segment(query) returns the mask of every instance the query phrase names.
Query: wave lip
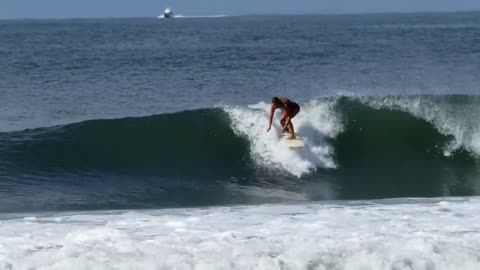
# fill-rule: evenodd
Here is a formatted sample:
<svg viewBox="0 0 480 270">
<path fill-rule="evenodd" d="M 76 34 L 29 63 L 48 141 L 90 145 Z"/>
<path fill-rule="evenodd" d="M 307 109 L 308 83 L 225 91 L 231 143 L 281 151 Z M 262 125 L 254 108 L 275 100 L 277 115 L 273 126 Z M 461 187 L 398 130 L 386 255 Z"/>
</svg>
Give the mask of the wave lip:
<svg viewBox="0 0 480 270">
<path fill-rule="evenodd" d="M 449 95 L 447 96 L 406 96 L 374 97 L 361 97 L 357 99 L 361 102 L 376 109 L 387 108 L 391 110 L 399 110 L 408 113 L 433 125 L 437 131 L 445 135 L 450 135 L 454 136 L 454 140 L 445 150 L 444 154 L 447 156 L 456 151 L 462 148 L 477 156 L 480 156 L 480 116 L 480 96 Z"/>
</svg>

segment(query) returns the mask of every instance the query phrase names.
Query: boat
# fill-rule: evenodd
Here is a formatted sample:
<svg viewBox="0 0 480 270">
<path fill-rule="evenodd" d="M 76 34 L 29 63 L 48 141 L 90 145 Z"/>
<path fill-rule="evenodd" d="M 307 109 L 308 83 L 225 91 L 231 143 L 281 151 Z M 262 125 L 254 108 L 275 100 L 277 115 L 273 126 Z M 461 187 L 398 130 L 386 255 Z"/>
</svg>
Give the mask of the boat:
<svg viewBox="0 0 480 270">
<path fill-rule="evenodd" d="M 173 14 L 172 9 L 167 7 L 164 11 L 164 18 L 173 18 Z"/>
</svg>

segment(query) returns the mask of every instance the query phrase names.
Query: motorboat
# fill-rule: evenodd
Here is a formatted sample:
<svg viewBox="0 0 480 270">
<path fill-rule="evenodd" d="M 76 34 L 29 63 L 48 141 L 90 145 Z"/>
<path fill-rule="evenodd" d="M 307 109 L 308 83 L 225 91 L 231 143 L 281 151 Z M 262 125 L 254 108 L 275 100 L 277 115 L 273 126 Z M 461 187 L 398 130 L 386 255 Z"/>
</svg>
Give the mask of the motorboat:
<svg viewBox="0 0 480 270">
<path fill-rule="evenodd" d="M 173 14 L 172 9 L 167 7 L 164 11 L 164 18 L 173 18 Z"/>
</svg>

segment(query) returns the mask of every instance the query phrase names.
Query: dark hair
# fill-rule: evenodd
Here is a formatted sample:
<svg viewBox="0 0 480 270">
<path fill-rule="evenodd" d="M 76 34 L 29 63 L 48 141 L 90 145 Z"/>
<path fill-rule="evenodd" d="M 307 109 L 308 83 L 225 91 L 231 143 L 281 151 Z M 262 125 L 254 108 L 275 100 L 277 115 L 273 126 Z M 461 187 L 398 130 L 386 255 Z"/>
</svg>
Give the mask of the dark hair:
<svg viewBox="0 0 480 270">
<path fill-rule="evenodd" d="M 273 97 L 272 99 L 272 103 L 276 104 L 277 105 L 281 105 L 282 104 L 281 100 L 277 97 Z"/>
</svg>

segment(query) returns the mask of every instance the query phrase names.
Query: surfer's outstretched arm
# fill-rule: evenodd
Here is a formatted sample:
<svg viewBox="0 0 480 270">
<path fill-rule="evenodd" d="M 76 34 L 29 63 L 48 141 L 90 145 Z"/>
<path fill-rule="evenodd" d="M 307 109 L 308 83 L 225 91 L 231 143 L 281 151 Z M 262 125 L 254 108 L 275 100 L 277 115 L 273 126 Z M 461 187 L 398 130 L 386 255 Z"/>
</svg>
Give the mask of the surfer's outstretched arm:
<svg viewBox="0 0 480 270">
<path fill-rule="evenodd" d="M 267 131 L 268 133 L 271 129 L 273 117 L 275 109 L 273 105 L 271 107 L 269 119 L 269 123 L 268 126 Z"/>
</svg>

